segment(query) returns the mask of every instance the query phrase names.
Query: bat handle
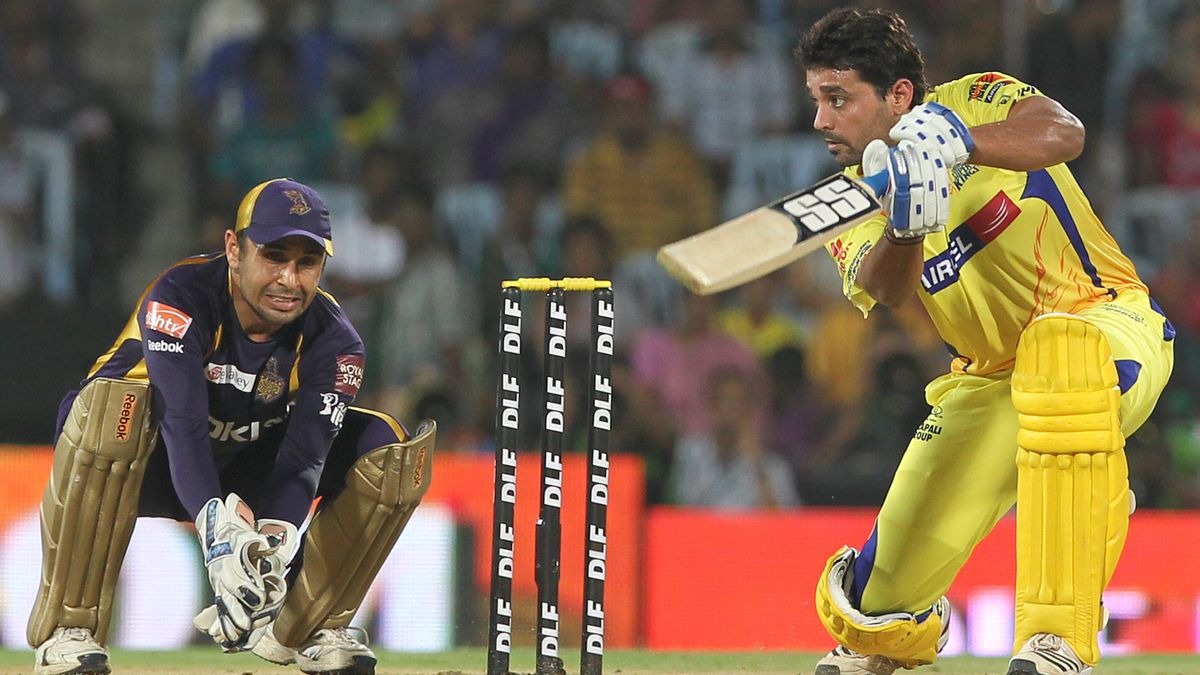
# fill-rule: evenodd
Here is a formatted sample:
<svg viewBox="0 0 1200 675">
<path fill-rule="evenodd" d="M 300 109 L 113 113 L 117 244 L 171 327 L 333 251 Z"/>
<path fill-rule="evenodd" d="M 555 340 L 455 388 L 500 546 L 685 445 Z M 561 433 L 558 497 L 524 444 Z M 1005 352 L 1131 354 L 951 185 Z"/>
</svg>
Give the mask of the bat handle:
<svg viewBox="0 0 1200 675">
<path fill-rule="evenodd" d="M 877 197 L 882 197 L 887 190 L 889 183 L 888 172 L 884 170 L 872 175 L 863 177 L 861 180 L 869 186 Z"/>
</svg>

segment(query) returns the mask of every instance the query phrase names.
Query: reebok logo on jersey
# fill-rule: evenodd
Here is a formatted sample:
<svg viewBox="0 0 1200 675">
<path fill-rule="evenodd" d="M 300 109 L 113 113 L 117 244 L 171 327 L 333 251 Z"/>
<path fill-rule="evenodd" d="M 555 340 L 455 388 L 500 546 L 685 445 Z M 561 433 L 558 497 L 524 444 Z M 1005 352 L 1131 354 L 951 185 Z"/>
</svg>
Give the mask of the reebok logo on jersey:
<svg viewBox="0 0 1200 675">
<path fill-rule="evenodd" d="M 193 321 L 192 317 L 184 312 L 169 305 L 155 301 L 150 301 L 147 306 L 145 321 L 145 328 L 169 335 L 178 339 L 182 339 Z"/>
<path fill-rule="evenodd" d="M 149 340 L 145 343 L 148 351 L 158 352 L 175 353 L 180 354 L 184 353 L 184 347 L 182 343 L 175 342 L 164 340 Z"/>
</svg>

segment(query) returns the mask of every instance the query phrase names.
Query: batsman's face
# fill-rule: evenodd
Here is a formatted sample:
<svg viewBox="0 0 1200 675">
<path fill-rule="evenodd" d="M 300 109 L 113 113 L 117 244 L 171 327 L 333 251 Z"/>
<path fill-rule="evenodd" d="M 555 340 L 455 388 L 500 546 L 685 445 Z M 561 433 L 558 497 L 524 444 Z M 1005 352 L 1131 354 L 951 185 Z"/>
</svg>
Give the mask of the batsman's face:
<svg viewBox="0 0 1200 675">
<path fill-rule="evenodd" d="M 857 71 L 814 68 L 806 71 L 806 85 L 816 106 L 813 127 L 824 139 L 830 152 L 842 167 L 860 164 L 864 149 L 869 142 L 876 139 L 888 140 L 888 132 L 911 103 L 911 82 L 902 79 L 882 98 L 874 86 L 861 79 Z M 906 84 L 909 96 L 903 97 Z"/>
<path fill-rule="evenodd" d="M 300 317 L 313 301 L 325 261 L 325 253 L 317 243 L 303 236 L 291 236 L 266 244 L 257 244 L 247 239 L 248 246 L 240 246 L 233 231 L 226 231 L 226 251 L 232 277 L 235 308 L 244 330 L 249 334 L 270 334 Z"/>
</svg>

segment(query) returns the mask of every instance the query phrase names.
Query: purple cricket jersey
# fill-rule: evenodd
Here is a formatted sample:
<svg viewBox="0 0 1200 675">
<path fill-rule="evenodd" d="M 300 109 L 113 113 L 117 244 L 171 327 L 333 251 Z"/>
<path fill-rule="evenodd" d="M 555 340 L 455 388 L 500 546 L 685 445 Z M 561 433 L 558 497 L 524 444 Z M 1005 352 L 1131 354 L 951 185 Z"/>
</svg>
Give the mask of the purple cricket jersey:
<svg viewBox="0 0 1200 675">
<path fill-rule="evenodd" d="M 244 334 L 234 310 L 228 264 L 223 253 L 185 259 L 170 268 L 148 287 L 116 342 L 94 365 L 87 377 L 118 377 L 151 382 L 154 393 L 153 409 L 160 431 L 158 454 L 165 444 L 173 487 L 183 507 L 193 519 L 210 497 L 224 497 L 218 473 L 245 451 L 265 445 L 277 446 L 272 467 L 253 507 L 259 517 L 277 518 L 300 524 L 309 511 L 330 447 L 363 380 L 364 343 L 330 294 L 318 289 L 312 304 L 298 320 L 280 329 L 268 342 L 254 342 Z"/>
</svg>

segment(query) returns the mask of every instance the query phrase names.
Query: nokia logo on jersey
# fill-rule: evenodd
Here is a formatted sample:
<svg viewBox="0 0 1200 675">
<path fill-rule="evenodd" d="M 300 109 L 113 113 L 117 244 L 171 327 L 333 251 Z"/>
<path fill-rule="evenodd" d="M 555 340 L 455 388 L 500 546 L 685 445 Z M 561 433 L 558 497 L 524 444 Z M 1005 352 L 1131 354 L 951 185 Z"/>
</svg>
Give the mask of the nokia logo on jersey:
<svg viewBox="0 0 1200 675">
<path fill-rule="evenodd" d="M 959 277 L 959 270 L 981 249 L 1001 234 L 1021 213 L 1020 208 L 1004 192 L 999 192 L 977 212 L 971 216 L 961 225 L 949 233 L 947 250 L 925 260 L 921 279 L 923 287 L 931 295 L 955 283 Z"/>
<path fill-rule="evenodd" d="M 174 353 L 180 354 L 184 353 L 184 347 L 182 343 L 166 341 L 167 340 L 147 340 L 146 345 L 147 351 Z"/>
<path fill-rule="evenodd" d="M 262 421 L 254 421 L 244 425 L 237 425 L 233 422 L 222 421 L 209 416 L 210 436 L 213 440 L 224 442 L 230 441 L 243 443 L 252 442 L 259 438 L 262 431 L 278 424 L 286 419 L 282 416 Z"/>
</svg>

